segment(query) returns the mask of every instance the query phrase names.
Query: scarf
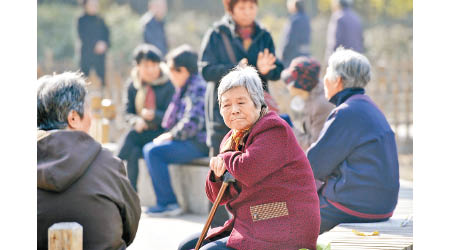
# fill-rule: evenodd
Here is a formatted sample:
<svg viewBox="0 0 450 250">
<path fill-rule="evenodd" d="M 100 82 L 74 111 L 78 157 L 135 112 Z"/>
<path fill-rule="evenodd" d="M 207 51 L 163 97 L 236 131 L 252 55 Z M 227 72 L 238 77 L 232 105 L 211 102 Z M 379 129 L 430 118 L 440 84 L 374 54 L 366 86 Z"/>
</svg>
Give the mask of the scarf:
<svg viewBox="0 0 450 250">
<path fill-rule="evenodd" d="M 263 117 L 269 112 L 269 111 L 265 105 L 261 109 L 260 115 L 256 122 L 253 124 L 248 128 L 241 130 L 237 130 L 233 129 L 232 132 L 231 136 L 227 139 L 223 145 L 220 150 L 220 153 L 222 153 L 230 151 L 242 151 L 243 147 L 244 146 L 253 126 Z"/>
<path fill-rule="evenodd" d="M 243 41 L 243 46 L 247 51 L 250 46 L 252 41 L 252 40 L 251 36 L 253 35 L 255 28 L 255 24 L 253 23 L 252 25 L 245 27 L 243 27 L 236 25 L 236 31 L 239 36 Z"/>
<path fill-rule="evenodd" d="M 131 77 L 133 82 L 133 86 L 135 87 L 137 91 L 135 99 L 136 114 L 141 115 L 142 110 L 143 108 L 156 110 L 156 97 L 152 86 L 157 86 L 165 84 L 169 80 L 166 71 L 161 66 L 161 76 L 154 81 L 149 83 L 140 81 L 137 68 L 134 68 L 131 73 Z"/>
</svg>

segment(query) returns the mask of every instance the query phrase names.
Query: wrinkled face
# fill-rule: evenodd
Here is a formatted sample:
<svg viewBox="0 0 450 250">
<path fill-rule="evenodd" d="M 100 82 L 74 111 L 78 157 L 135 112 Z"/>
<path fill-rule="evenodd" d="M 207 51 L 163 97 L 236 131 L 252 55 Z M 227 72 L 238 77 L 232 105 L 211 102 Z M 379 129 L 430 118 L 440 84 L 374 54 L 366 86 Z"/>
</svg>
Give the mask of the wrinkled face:
<svg viewBox="0 0 450 250">
<path fill-rule="evenodd" d="M 221 103 L 220 112 L 223 117 L 225 123 L 230 129 L 234 129 L 239 130 L 246 129 L 252 126 L 256 122 L 259 117 L 260 113 L 260 109 L 257 109 L 245 87 L 240 86 L 231 89 L 222 94 L 221 99 Z"/>
<path fill-rule="evenodd" d="M 328 65 L 326 73 L 324 77 L 324 87 L 325 97 L 329 100 L 337 93 L 341 90 L 342 90 L 342 83 L 339 83 L 339 76 L 334 82 L 331 76 L 331 71 L 329 66 Z"/>
<path fill-rule="evenodd" d="M 243 27 L 252 25 L 255 20 L 258 11 L 258 7 L 257 4 L 252 1 L 238 1 L 234 7 L 232 11 L 231 15 L 233 19 L 239 26 L 243 26 Z"/>
<path fill-rule="evenodd" d="M 149 83 L 154 81 L 159 78 L 161 72 L 160 71 L 160 65 L 158 62 L 154 62 L 150 60 L 143 60 L 138 64 L 138 68 L 140 80 Z"/>
<path fill-rule="evenodd" d="M 94 15 L 98 13 L 98 11 L 99 5 L 98 0 L 88 0 L 86 3 L 85 7 L 86 11 L 89 15 Z"/>
<path fill-rule="evenodd" d="M 169 73 L 169 77 L 174 87 L 179 88 L 183 87 L 186 83 L 190 75 L 188 70 L 184 67 L 181 67 L 177 68 L 173 65 L 173 61 L 169 61 L 168 64 L 169 69 L 170 69 Z"/>
</svg>

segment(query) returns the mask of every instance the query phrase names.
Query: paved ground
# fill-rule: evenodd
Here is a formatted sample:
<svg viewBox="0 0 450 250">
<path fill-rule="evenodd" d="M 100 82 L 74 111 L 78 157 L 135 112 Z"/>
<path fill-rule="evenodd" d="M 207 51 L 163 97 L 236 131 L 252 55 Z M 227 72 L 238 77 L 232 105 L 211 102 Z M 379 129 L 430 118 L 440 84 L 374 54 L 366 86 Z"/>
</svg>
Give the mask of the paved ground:
<svg viewBox="0 0 450 250">
<path fill-rule="evenodd" d="M 187 237 L 194 233 L 201 232 L 208 215 L 202 215 L 186 214 L 173 218 L 154 218 L 148 217 L 142 213 L 137 234 L 133 244 L 127 249 L 132 250 L 168 250 L 177 249 L 179 243 Z"/>
</svg>

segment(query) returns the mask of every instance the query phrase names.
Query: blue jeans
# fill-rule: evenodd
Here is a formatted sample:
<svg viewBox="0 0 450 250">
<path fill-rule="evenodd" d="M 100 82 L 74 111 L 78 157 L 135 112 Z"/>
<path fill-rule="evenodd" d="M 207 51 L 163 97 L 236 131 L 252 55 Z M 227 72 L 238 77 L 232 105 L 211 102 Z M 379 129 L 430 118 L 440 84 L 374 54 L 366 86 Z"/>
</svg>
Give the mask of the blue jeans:
<svg viewBox="0 0 450 250">
<path fill-rule="evenodd" d="M 207 147 L 191 140 L 179 141 L 174 140 L 172 141 L 167 141 L 157 145 L 152 142 L 146 144 L 143 148 L 143 154 L 152 182 L 158 205 L 162 206 L 177 203 L 177 200 L 172 187 L 168 167 L 169 164 L 176 163 L 184 163 L 189 162 L 196 158 L 204 157 L 208 155 L 208 149 Z"/>
</svg>

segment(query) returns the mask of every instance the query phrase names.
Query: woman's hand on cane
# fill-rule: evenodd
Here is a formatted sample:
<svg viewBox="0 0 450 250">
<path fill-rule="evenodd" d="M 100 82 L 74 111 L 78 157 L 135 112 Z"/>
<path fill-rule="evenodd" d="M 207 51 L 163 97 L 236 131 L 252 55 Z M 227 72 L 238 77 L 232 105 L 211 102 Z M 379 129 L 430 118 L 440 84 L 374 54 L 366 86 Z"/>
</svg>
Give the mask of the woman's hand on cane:
<svg viewBox="0 0 450 250">
<path fill-rule="evenodd" d="M 214 172 L 215 176 L 216 179 L 219 180 L 226 170 L 225 164 L 223 158 L 219 156 L 215 157 L 212 157 L 210 160 L 210 169 Z"/>
</svg>

